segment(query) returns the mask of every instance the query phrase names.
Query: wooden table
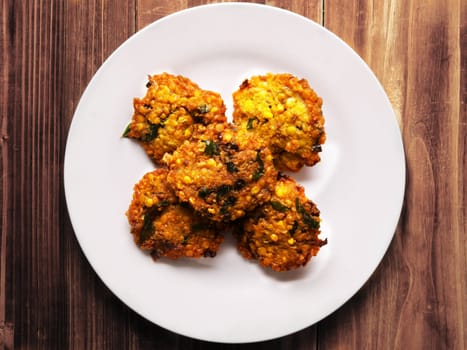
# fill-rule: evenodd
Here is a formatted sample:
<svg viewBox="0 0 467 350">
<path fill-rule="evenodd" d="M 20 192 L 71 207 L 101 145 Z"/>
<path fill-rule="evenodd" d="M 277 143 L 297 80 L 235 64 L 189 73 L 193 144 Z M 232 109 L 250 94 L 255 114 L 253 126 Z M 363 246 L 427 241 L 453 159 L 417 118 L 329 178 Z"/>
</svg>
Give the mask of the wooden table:
<svg viewBox="0 0 467 350">
<path fill-rule="evenodd" d="M 466 153 L 466 131 L 467 5 L 461 0 L 322 0 L 302 1 L 270 0 L 265 3 L 294 11 L 318 22 L 338 35 L 360 54 L 381 81 L 397 114 L 404 139 L 407 163 L 407 184 L 404 207 L 394 240 L 377 270 L 365 286 L 343 307 L 319 323 L 290 336 L 257 344 L 223 345 L 194 340 L 167 331 L 143 319 L 118 300 L 103 284 L 84 257 L 75 237 L 67 212 L 63 186 L 63 163 L 66 138 L 74 110 L 85 87 L 104 59 L 133 33 L 155 20 L 181 9 L 210 2 L 194 0 L 166 1 L 135 0 L 131 1 L 28 1 L 2 0 L 1 5 L 1 102 L 0 143 L 1 147 L 0 322 L 0 344 L 7 348 L 30 349 L 218 349 L 316 349 L 463 349 L 467 348 Z"/>
</svg>

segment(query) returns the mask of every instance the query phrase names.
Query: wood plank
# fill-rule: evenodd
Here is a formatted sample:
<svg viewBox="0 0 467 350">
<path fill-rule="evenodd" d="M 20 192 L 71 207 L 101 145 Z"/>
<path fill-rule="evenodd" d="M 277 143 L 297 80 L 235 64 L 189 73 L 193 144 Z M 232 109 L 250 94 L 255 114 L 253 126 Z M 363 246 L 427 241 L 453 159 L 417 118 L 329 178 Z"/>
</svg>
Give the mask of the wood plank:
<svg viewBox="0 0 467 350">
<path fill-rule="evenodd" d="M 3 296 L 6 300 L 4 312 L 5 321 L 14 325 L 14 343 L 23 346 L 30 344 L 41 348 L 47 341 L 47 330 L 59 328 L 55 314 L 66 314 L 66 305 L 60 302 L 60 291 L 64 289 L 64 278 L 54 267 L 59 266 L 60 248 L 58 233 L 58 196 L 60 184 L 57 180 L 59 176 L 59 146 L 56 141 L 59 136 L 60 115 L 54 108 L 55 104 L 56 78 L 58 67 L 53 63 L 57 48 L 53 40 L 55 33 L 50 30 L 54 24 L 49 15 L 60 9 L 29 2 L 15 2 L 3 3 L 5 11 L 2 18 L 6 22 L 2 36 L 8 46 L 8 53 L 3 95 L 6 110 L 3 131 L 7 141 L 2 145 L 4 155 L 2 173 L 4 188 L 8 193 L 5 203 L 6 219 L 2 226 L 2 240 L 6 245 L 1 253 L 6 255 L 6 284 Z M 65 339 L 64 333 L 56 332 L 57 341 L 63 343 Z"/>
<path fill-rule="evenodd" d="M 323 9 L 324 0 L 312 1 L 301 1 L 279 0 L 266 0 L 265 4 L 282 8 L 296 13 L 306 17 L 312 20 L 321 24 L 323 23 L 323 15 L 324 7 Z"/>
<path fill-rule="evenodd" d="M 350 303 L 320 324 L 318 339 L 325 349 L 364 349 L 387 348 L 427 349 L 464 349 L 466 345 L 466 282 L 465 193 L 465 109 L 461 115 L 460 80 L 460 38 L 459 27 L 463 24 L 465 47 L 465 8 L 461 13 L 461 1 L 395 1 L 377 2 L 361 0 L 326 0 L 325 24 L 354 48 L 371 67 L 385 88 L 401 123 L 408 166 L 405 206 L 395 238 L 387 255 L 372 278 Z"/>
<path fill-rule="evenodd" d="M 228 1 L 206 0 L 190 0 L 160 1 L 156 2 L 149 0 L 137 0 L 137 28 L 140 29 L 156 20 L 161 18 L 167 15 L 186 8 L 208 4 L 223 2 L 232 2 L 232 0 Z M 322 0 L 304 1 L 278 0 L 253 0 L 251 1 L 240 1 L 243 2 L 265 4 L 282 8 L 302 15 L 320 23 L 322 22 Z"/>
<path fill-rule="evenodd" d="M 63 55 L 59 58 L 64 67 L 60 82 L 64 88 L 60 95 L 60 101 L 65 119 L 62 124 L 62 135 L 66 135 L 75 109 L 81 95 L 92 76 L 107 57 L 135 31 L 135 10 L 133 2 L 111 2 L 96 0 L 74 2 L 64 2 L 61 44 L 63 48 Z M 128 324 L 133 321 L 129 315 L 133 313 L 109 291 L 91 268 L 83 254 L 75 238 L 65 207 L 62 207 L 62 219 L 60 225 L 63 236 L 63 251 L 62 258 L 66 283 L 67 317 L 68 329 L 67 333 L 68 349 L 103 349 L 132 348 L 133 334 Z"/>
<path fill-rule="evenodd" d="M 126 337 L 124 332 L 111 332 L 114 322 L 103 310 L 119 313 L 114 299 L 97 279 L 81 253 L 68 220 L 63 194 L 63 153 L 66 135 L 76 103 L 86 84 L 104 58 L 121 42 L 134 31 L 134 11 L 117 7 L 111 8 L 101 1 L 75 2 L 3 1 L 2 6 L 2 188 L 1 284 L 1 323 L 6 326 L 2 341 L 3 345 L 13 345 L 19 349 L 81 348 L 81 342 L 89 341 L 97 345 L 102 338 L 118 347 Z M 88 325 L 102 323 L 105 318 L 107 323 L 100 329 Z M 124 27 L 115 31 L 114 24 L 118 23 Z M 87 331 L 92 332 L 92 337 L 83 338 Z M 93 306 L 103 305 L 100 309 Z"/>
<path fill-rule="evenodd" d="M 8 116 L 8 97 L 9 91 L 3 87 L 8 86 L 8 63 L 10 59 L 10 52 L 11 40 L 9 18 L 13 15 L 6 3 L 2 1 L 1 14 L 0 56 L 1 60 L 0 84 L 2 87 L 0 94 L 0 151 L 0 196 L 1 200 L 0 205 L 0 347 L 12 347 L 14 342 L 14 327 L 11 319 L 7 319 L 6 307 L 7 307 L 6 289 L 7 282 L 10 276 L 7 272 L 6 266 L 7 258 L 7 240 L 8 216 L 9 186 L 7 174 L 9 170 L 8 143 Z"/>
</svg>

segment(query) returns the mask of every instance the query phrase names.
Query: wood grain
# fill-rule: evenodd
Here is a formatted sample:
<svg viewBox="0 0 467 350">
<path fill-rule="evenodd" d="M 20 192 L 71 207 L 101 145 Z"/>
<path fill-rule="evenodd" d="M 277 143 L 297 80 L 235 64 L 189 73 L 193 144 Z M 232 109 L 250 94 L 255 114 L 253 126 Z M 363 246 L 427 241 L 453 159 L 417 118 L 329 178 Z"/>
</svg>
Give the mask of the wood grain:
<svg viewBox="0 0 467 350">
<path fill-rule="evenodd" d="M 2 85 L 2 255 L 1 296 L 2 303 L 0 323 L 7 325 L 5 339 L 0 339 L 7 345 L 13 342 L 16 348 L 83 348 L 82 344 L 97 346 L 102 342 L 101 338 L 115 336 L 109 331 L 119 318 L 108 317 L 122 308 L 96 278 L 79 249 L 67 216 L 63 192 L 62 173 L 65 140 L 74 109 L 85 86 L 104 59 L 134 31 L 134 15 L 131 8 L 108 8 L 102 1 L 70 2 L 9 1 L 2 3 L 2 49 L 3 80 Z M 103 312 L 95 312 L 95 304 L 112 311 L 105 317 L 107 325 L 103 324 Z M 125 333 L 120 330 L 115 335 L 116 341 Z M 117 22 L 120 26 L 119 30 L 110 30 Z M 105 329 L 94 328 L 96 324 Z"/>
<path fill-rule="evenodd" d="M 102 62 L 124 41 L 135 31 L 135 13 L 134 4 L 127 2 L 113 2 L 91 0 L 66 2 L 61 17 L 63 18 L 62 39 L 63 46 L 60 59 L 63 64 L 62 86 L 65 90 L 61 93 L 64 119 L 63 128 L 68 129 L 76 105 L 85 87 Z M 62 217 L 67 219 L 61 222 L 63 237 L 63 265 L 65 281 L 66 305 L 65 333 L 66 347 L 73 349 L 97 349 L 125 347 L 129 348 L 133 340 L 133 335 L 129 326 L 131 321 L 130 312 L 103 284 L 92 271 L 78 246 L 66 214 L 66 208 L 62 208 Z M 57 348 L 61 348 L 62 344 L 57 342 Z M 65 129 L 62 135 L 66 135 Z"/>
<path fill-rule="evenodd" d="M 53 26 L 53 9 L 44 13 L 38 4 L 15 3 L 6 9 L 7 19 L 3 14 L 2 36 L 4 44 L 8 47 L 6 60 L 6 83 L 1 98 L 7 106 L 2 119 L 4 138 L 2 145 L 2 190 L 8 193 L 1 210 L 6 223 L 2 225 L 2 252 L 6 257 L 6 272 L 2 277 L 4 305 L 3 314 L 7 323 L 11 324 L 7 337 L 13 337 L 16 345 L 21 333 L 26 344 L 34 338 L 37 345 L 46 343 L 46 330 L 56 328 L 59 320 L 54 317 L 55 313 L 63 314 L 66 307 L 64 303 L 56 303 L 64 283 L 55 267 L 59 266 L 60 256 L 58 233 L 58 212 L 60 183 L 56 181 L 59 177 L 60 161 L 60 133 L 58 129 L 60 114 L 55 110 L 57 81 L 52 77 L 58 75 L 58 68 L 54 63 L 54 56 L 57 51 L 57 43 L 51 30 L 42 30 Z M 58 341 L 63 341 L 62 334 L 57 334 Z M 10 343 L 12 339 L 6 339 L 6 343 Z"/>
<path fill-rule="evenodd" d="M 407 187 L 404 209 L 395 239 L 386 257 L 376 273 L 354 300 L 319 325 L 319 339 L 325 344 L 324 348 L 347 348 L 350 342 L 352 348 L 365 349 L 385 348 L 434 349 L 464 349 L 466 345 L 466 294 L 465 179 L 465 111 L 461 114 L 460 80 L 460 29 L 461 23 L 461 1 L 438 2 L 434 1 L 395 1 L 377 2 L 361 1 L 327 1 L 325 23 L 355 49 L 371 67 L 387 91 L 402 127 L 407 161 Z"/>
<path fill-rule="evenodd" d="M 336 33 L 358 52 L 373 70 L 387 92 L 398 118 L 404 139 L 407 165 L 407 187 L 404 208 L 395 237 L 383 261 L 365 286 L 342 308 L 321 322 L 293 335 L 255 344 L 217 344 L 190 339 L 163 329 L 138 316 L 117 299 L 94 273 L 76 241 L 65 204 L 63 185 L 63 161 L 66 139 L 73 114 L 83 90 L 104 59 L 135 31 L 160 18 L 179 10 L 217 1 L 195 0 L 155 1 L 151 0 L 115 1 L 96 0 L 42 1 L 3 0 L 1 4 L 0 139 L 0 348 L 35 349 L 393 349 L 465 349 L 467 345 L 467 308 L 466 168 L 467 4 L 460 0 L 390 0 L 384 1 L 356 0 L 275 0 L 253 1 L 288 9 L 321 23 Z"/>
<path fill-rule="evenodd" d="M 138 30 L 158 19 L 162 17 L 182 9 L 203 5 L 224 2 L 236 2 L 233 0 L 220 1 L 212 0 L 186 0 L 164 1 L 156 2 L 149 0 L 137 0 L 137 11 L 136 20 Z M 264 4 L 278 7 L 286 9 L 300 14 L 321 23 L 322 19 L 322 1 L 318 0 L 308 1 L 271 0 L 253 0 L 251 1 L 240 1 L 240 2 Z"/>
</svg>

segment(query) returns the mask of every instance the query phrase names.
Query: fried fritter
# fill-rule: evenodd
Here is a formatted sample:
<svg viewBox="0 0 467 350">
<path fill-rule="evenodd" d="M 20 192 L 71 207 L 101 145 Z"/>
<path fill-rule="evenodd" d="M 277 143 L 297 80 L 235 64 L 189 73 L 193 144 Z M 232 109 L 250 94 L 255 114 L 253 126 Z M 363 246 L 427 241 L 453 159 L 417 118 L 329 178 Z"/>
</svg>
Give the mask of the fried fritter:
<svg viewBox="0 0 467 350">
<path fill-rule="evenodd" d="M 225 123 L 225 130 L 216 138 L 187 141 L 171 155 L 165 157 L 169 170 L 167 181 L 181 201 L 189 203 L 198 213 L 216 222 L 228 222 L 244 216 L 246 212 L 269 200 L 273 189 L 277 173 L 272 161 L 272 157 L 268 148 L 258 148 L 254 142 L 242 147 L 236 142 L 235 130 Z"/>
<path fill-rule="evenodd" d="M 326 244 L 328 240 L 321 240 L 318 236 L 320 232 L 320 213 L 315 204 L 306 198 L 303 187 L 297 184 L 290 176 L 280 175 L 275 185 L 274 193 L 269 201 L 258 208 L 246 217 L 242 221 L 236 228 L 236 234 L 238 241 L 238 249 L 245 258 L 258 260 L 262 266 L 269 267 L 276 271 L 288 271 L 306 265 L 311 258 L 317 254 L 321 246 Z"/>
<path fill-rule="evenodd" d="M 185 77 L 165 73 L 157 75 L 150 76 L 147 85 L 147 94 L 142 98 L 135 98 L 133 102 L 134 112 L 132 119 L 123 136 L 138 140 L 141 144 L 150 158 L 159 163 L 166 152 L 171 153 L 186 140 L 204 133 L 207 125 L 226 122 L 224 102 L 219 94 L 211 91 L 203 90 L 196 84 Z"/>
<path fill-rule="evenodd" d="M 263 141 L 262 146 L 268 146 L 272 151 L 276 167 L 280 170 L 297 171 L 305 165 L 312 166 L 320 160 L 321 145 L 325 142 L 324 119 L 322 112 L 322 101 L 310 87 L 306 79 L 299 79 L 290 74 L 268 74 L 261 76 L 255 76 L 245 80 L 237 91 L 233 93 L 234 104 L 233 121 L 237 126 L 239 131 L 239 139 L 258 139 Z"/>
<path fill-rule="evenodd" d="M 142 249 L 150 252 L 154 260 L 163 257 L 175 259 L 181 257 L 214 257 L 220 245 L 223 241 L 223 237 L 217 224 L 211 222 L 199 216 L 189 207 L 180 203 L 178 199 L 168 185 L 166 181 L 168 170 L 161 168 L 145 174 L 135 186 L 132 201 L 126 214 L 131 228 L 135 243 Z"/>
</svg>

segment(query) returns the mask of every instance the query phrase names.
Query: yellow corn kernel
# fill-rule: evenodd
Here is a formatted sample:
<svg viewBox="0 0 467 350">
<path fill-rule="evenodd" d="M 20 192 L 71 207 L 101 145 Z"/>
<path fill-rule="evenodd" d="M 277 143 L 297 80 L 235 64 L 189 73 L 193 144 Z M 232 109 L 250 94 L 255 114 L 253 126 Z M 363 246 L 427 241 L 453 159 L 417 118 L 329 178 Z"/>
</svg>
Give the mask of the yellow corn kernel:
<svg viewBox="0 0 467 350">
<path fill-rule="evenodd" d="M 248 99 L 243 102 L 244 101 L 240 101 L 243 105 L 241 109 L 245 111 L 250 110 L 254 108 L 254 102 Z"/>
<path fill-rule="evenodd" d="M 208 208 L 207 211 L 211 214 L 215 214 L 216 212 L 217 211 L 213 208 Z"/>
<path fill-rule="evenodd" d="M 286 185 L 284 184 L 280 183 L 276 186 L 275 190 L 275 194 L 279 197 L 283 197 L 288 193 L 288 189 Z"/>
<path fill-rule="evenodd" d="M 294 238 L 290 238 L 289 240 L 288 238 L 288 243 L 289 245 L 293 245 L 295 243 L 295 239 Z"/>
<path fill-rule="evenodd" d="M 142 123 L 136 123 L 135 127 L 137 131 L 139 131 L 143 130 L 144 126 L 144 124 Z"/>
<path fill-rule="evenodd" d="M 273 233 L 273 234 L 270 235 L 270 239 L 275 242 L 278 241 L 278 237 L 277 235 Z"/>
<path fill-rule="evenodd" d="M 267 96 L 268 92 L 264 90 L 260 90 L 255 97 L 260 98 L 258 99 L 264 100 Z M 266 84 L 261 83 L 261 85 L 263 85 L 265 87 L 268 85 Z"/>
<path fill-rule="evenodd" d="M 145 202 L 145 206 L 147 207 L 151 207 L 154 203 L 153 199 L 151 198 L 146 198 L 144 204 Z"/>
<path fill-rule="evenodd" d="M 193 182 L 192 178 L 186 175 L 183 178 L 183 182 L 186 184 L 192 184 Z"/>
<path fill-rule="evenodd" d="M 277 222 L 277 225 L 279 229 L 285 229 L 286 227 L 285 222 L 282 220 L 281 220 Z"/>
<path fill-rule="evenodd" d="M 237 217 L 241 217 L 246 213 L 242 210 L 236 210 L 235 212 L 235 216 Z"/>
<path fill-rule="evenodd" d="M 251 192 L 253 195 L 259 193 L 260 189 L 260 187 L 256 186 L 254 186 L 251 190 Z"/>
<path fill-rule="evenodd" d="M 291 125 L 287 127 L 286 131 L 287 135 L 292 136 L 296 134 L 297 132 L 297 128 L 295 126 Z"/>
<path fill-rule="evenodd" d="M 268 119 L 271 119 L 273 116 L 272 112 L 268 109 L 269 110 L 264 111 L 264 117 Z"/>
<path fill-rule="evenodd" d="M 301 120 L 306 121 L 307 119 L 307 110 L 305 105 L 303 104 L 298 104 L 295 108 L 294 112 L 302 116 Z"/>
<path fill-rule="evenodd" d="M 290 108 L 292 105 L 296 103 L 296 99 L 292 97 L 289 97 L 286 101 L 286 106 Z"/>
<path fill-rule="evenodd" d="M 228 142 L 230 142 L 232 139 L 232 135 L 233 137 L 232 133 L 228 132 L 225 132 L 222 136 L 223 141 Z"/>
<path fill-rule="evenodd" d="M 284 111 L 284 106 L 281 104 L 276 105 L 273 109 L 275 112 L 279 112 L 279 113 Z"/>
<path fill-rule="evenodd" d="M 213 158 L 209 158 L 206 162 L 207 165 L 211 167 L 215 167 L 216 166 L 216 162 Z"/>
</svg>

